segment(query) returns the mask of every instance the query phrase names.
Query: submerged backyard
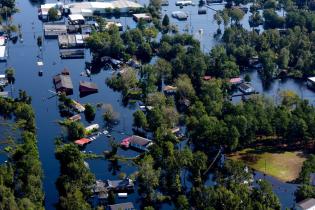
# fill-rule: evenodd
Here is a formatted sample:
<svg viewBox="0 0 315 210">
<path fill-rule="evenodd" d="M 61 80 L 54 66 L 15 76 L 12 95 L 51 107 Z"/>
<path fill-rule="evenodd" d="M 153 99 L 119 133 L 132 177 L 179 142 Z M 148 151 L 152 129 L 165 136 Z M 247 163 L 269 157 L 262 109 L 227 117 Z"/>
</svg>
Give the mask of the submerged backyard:
<svg viewBox="0 0 315 210">
<path fill-rule="evenodd" d="M 225 24 L 224 15 L 218 12 L 224 9 L 226 2 L 199 1 L 163 2 L 160 12 L 142 9 L 142 5 L 150 5 L 147 1 L 124 1 L 120 9 L 132 7 L 137 15 L 119 15 L 118 7 L 101 12 L 113 14 L 105 16 L 106 22 L 99 18 L 83 18 L 89 15 L 91 5 L 84 1 L 85 8 L 77 1 L 54 1 L 16 0 L 17 13 L 1 24 L 17 24 L 16 38 L 7 41 L 5 53 L 1 58 L 6 61 L 0 63 L 0 74 L 8 74 L 7 68 L 14 68 L 14 82 L 8 82 L 1 93 L 8 97 L 22 99 L 20 90 L 25 90 L 30 97 L 35 116 L 38 151 L 44 174 L 43 183 L 45 209 L 71 209 L 67 199 L 71 200 L 71 196 L 94 207 L 124 204 L 121 208 L 149 209 L 151 205 L 158 209 L 189 209 L 192 204 L 198 209 L 206 208 L 202 201 L 213 203 L 213 208 L 218 208 L 225 199 L 215 197 L 222 188 L 206 188 L 221 185 L 230 186 L 240 185 L 232 193 L 244 191 L 252 198 L 261 191 L 249 190 L 251 185 L 255 189 L 262 189 L 261 180 L 265 180 L 270 184 L 272 192 L 278 197 L 282 209 L 294 207 L 296 203 L 295 192 L 302 184 L 308 186 L 310 173 L 315 173 L 315 165 L 313 171 L 302 170 L 304 162 L 308 160 L 314 149 L 315 121 L 314 115 L 315 93 L 310 86 L 313 71 L 297 71 L 291 67 L 293 61 L 284 61 L 280 59 L 270 51 L 264 51 L 269 42 L 281 42 L 275 51 L 286 45 L 277 29 L 271 31 L 260 44 L 261 37 L 247 34 L 256 30 L 265 31 L 261 23 L 254 27 L 249 25 L 251 3 L 235 8 L 238 12 L 243 11 L 242 19 L 236 13 L 229 23 Z M 4 117 L 0 121 L 0 164 L 11 160 L 7 156 L 16 144 L 7 136 L 18 136 L 16 126 L 12 119 Z M 69 14 L 77 13 L 81 15 L 64 16 L 56 12 L 54 21 L 49 21 L 48 12 L 51 2 L 58 8 L 63 4 Z M 246 49 L 232 48 L 241 43 L 251 42 L 256 39 L 258 51 L 266 52 L 258 57 L 248 45 Z M 291 55 L 291 59 L 301 68 L 314 65 L 305 63 Z M 279 6 L 271 16 L 277 14 L 280 19 L 285 17 L 284 8 Z M 271 143 L 259 140 L 261 136 L 273 137 Z M 152 14 L 163 19 L 163 23 L 157 23 Z M 288 50 L 284 47 L 278 57 L 286 55 Z M 302 32 L 295 28 L 285 34 Z M 278 205 L 271 202 L 269 208 L 277 209 Z M 217 46 L 225 42 L 228 50 Z M 269 57 L 280 65 L 273 66 Z M 79 191 L 71 192 L 72 184 Z M 231 30 L 223 37 L 224 29 Z M 193 37 L 176 35 L 187 33 Z M 237 25 L 242 25 L 245 30 L 239 29 Z M 274 70 L 267 73 L 264 68 Z M 235 209 L 242 207 L 242 201 Z M 257 12 L 262 13 L 262 7 Z"/>
</svg>

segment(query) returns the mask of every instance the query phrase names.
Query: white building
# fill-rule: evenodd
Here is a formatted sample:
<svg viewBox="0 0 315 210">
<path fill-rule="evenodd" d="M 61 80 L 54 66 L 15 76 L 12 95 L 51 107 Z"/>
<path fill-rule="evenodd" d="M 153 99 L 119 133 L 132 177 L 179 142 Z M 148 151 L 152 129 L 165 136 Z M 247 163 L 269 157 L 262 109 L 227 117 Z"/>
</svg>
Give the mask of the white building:
<svg viewBox="0 0 315 210">
<path fill-rule="evenodd" d="M 127 0 L 113 0 L 115 1 L 99 2 L 82 2 L 72 3 L 65 6 L 69 9 L 69 10 L 71 14 L 80 14 L 86 17 L 91 16 L 93 16 L 93 14 L 104 14 L 108 12 L 108 10 L 114 10 L 118 9 L 120 13 L 125 13 L 131 11 L 129 10 L 136 9 L 144 7 L 143 6 L 135 2 Z"/>
<path fill-rule="evenodd" d="M 313 198 L 308 198 L 310 199 L 306 199 L 296 204 L 296 205 L 295 209 L 298 210 L 315 210 L 315 199 Z"/>
</svg>

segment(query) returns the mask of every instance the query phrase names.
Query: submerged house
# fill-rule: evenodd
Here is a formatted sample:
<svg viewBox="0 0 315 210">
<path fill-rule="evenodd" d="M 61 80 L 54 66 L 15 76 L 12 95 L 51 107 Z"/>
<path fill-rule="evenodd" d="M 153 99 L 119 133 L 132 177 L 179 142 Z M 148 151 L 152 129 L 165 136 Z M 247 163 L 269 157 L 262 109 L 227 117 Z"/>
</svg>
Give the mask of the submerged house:
<svg viewBox="0 0 315 210">
<path fill-rule="evenodd" d="M 176 93 L 177 89 L 177 87 L 168 85 L 163 87 L 163 92 L 166 94 L 171 95 Z"/>
<path fill-rule="evenodd" d="M 82 14 L 71 14 L 68 16 L 69 22 L 69 24 L 76 25 L 80 25 L 85 24 L 85 19 Z"/>
<path fill-rule="evenodd" d="M 152 18 L 151 15 L 146 13 L 142 13 L 138 14 L 133 14 L 133 19 L 137 22 L 141 21 L 139 20 L 143 20 L 149 22 L 153 19 Z"/>
<path fill-rule="evenodd" d="M 0 46 L 0 61 L 6 61 L 8 57 L 8 53 L 7 48 L 4 44 L 4 46 Z"/>
<path fill-rule="evenodd" d="M 94 130 L 98 130 L 99 129 L 99 125 L 97 124 L 93 124 L 91 125 L 86 127 L 85 130 L 87 132 L 93 132 Z"/>
<path fill-rule="evenodd" d="M 243 81 L 243 79 L 239 77 L 234 77 L 236 78 L 231 78 L 229 81 L 230 84 L 233 85 L 238 85 L 242 83 Z"/>
<path fill-rule="evenodd" d="M 108 197 L 108 193 L 105 182 L 104 182 L 101 180 L 96 180 L 96 181 L 92 188 L 92 193 L 97 196 L 97 198 L 101 200 L 103 199 L 107 199 Z"/>
<path fill-rule="evenodd" d="M 85 17 L 90 17 L 94 15 L 100 15 L 108 13 L 108 11 L 117 10 L 121 13 L 127 13 L 133 10 L 138 9 L 143 7 L 143 6 L 133 1 L 125 0 L 114 0 L 112 1 L 108 1 L 102 2 L 98 1 L 90 2 L 79 2 L 71 3 L 65 6 L 69 13 L 74 14 L 80 14 L 84 16 Z"/>
<path fill-rule="evenodd" d="M 61 18 L 62 16 L 63 4 L 59 2 L 57 3 L 49 3 L 41 5 L 41 6 L 38 11 L 38 15 L 39 19 L 43 20 L 44 21 L 49 21 L 49 16 L 48 14 L 50 9 L 53 8 L 57 9 L 57 14 L 58 18 Z"/>
<path fill-rule="evenodd" d="M 73 92 L 73 86 L 72 81 L 70 77 L 70 75 L 60 74 L 57 75 L 53 77 L 53 82 L 55 86 L 56 92 L 63 92 L 67 95 L 71 95 Z"/>
<path fill-rule="evenodd" d="M 134 184 L 132 180 L 128 178 L 126 178 L 122 180 L 107 180 L 106 183 L 106 187 L 108 191 L 121 192 L 129 191 L 133 191 L 134 189 Z"/>
<path fill-rule="evenodd" d="M 315 90 L 315 77 L 308 77 L 307 80 L 307 86 L 311 89 Z"/>
<path fill-rule="evenodd" d="M 84 53 L 84 49 L 64 49 L 60 50 L 60 57 L 63 59 L 71 59 L 80 58 L 84 58 L 85 54 Z"/>
<path fill-rule="evenodd" d="M 120 144 L 122 147 L 127 148 L 131 148 L 142 151 L 148 151 L 148 148 L 153 144 L 152 141 L 146 138 L 135 135 L 128 137 L 122 140 Z"/>
<path fill-rule="evenodd" d="M 93 140 L 86 138 L 82 138 L 80 139 L 75 141 L 74 143 L 80 146 L 83 146 L 91 142 Z"/>
<path fill-rule="evenodd" d="M 315 199 L 313 198 L 310 198 L 306 199 L 296 204 L 295 209 L 296 210 L 315 210 Z"/>
<path fill-rule="evenodd" d="M 112 205 L 108 205 L 106 209 L 107 210 L 136 210 L 136 209 L 133 204 L 134 203 L 128 202 L 126 203 L 121 203 Z"/>
<path fill-rule="evenodd" d="M 85 111 L 85 107 L 78 102 L 74 100 L 72 100 L 72 108 L 76 110 L 78 112 L 84 112 Z"/>
<path fill-rule="evenodd" d="M 177 18 L 179 20 L 187 20 L 188 18 L 188 14 L 186 12 L 180 11 L 174 11 L 173 13 L 172 11 L 172 16 L 173 18 Z"/>
<path fill-rule="evenodd" d="M 242 93 L 247 94 L 251 94 L 255 92 L 255 90 L 250 83 L 243 83 L 239 85 L 239 89 Z"/>
<path fill-rule="evenodd" d="M 67 33 L 67 26 L 64 24 L 44 24 L 44 36 L 48 38 L 56 38 L 60 35 L 66 35 Z"/>
<path fill-rule="evenodd" d="M 79 114 L 75 114 L 77 115 L 74 115 L 68 118 L 70 121 L 77 121 L 81 120 L 81 115 Z"/>
<path fill-rule="evenodd" d="M 80 81 L 79 89 L 80 93 L 81 94 L 94 93 L 98 92 L 98 88 L 96 84 L 91 82 L 84 81 Z"/>
<path fill-rule="evenodd" d="M 2 86 L 6 86 L 8 83 L 8 78 L 7 80 L 6 75 L 2 74 L 0 76 L 0 88 Z"/>
</svg>

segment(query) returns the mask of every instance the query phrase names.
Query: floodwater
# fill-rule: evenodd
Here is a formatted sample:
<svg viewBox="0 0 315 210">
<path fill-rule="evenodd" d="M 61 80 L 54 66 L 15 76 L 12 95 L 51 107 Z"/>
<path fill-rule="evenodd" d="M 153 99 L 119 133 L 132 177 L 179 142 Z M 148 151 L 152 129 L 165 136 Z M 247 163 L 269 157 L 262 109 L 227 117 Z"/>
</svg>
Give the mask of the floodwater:
<svg viewBox="0 0 315 210">
<path fill-rule="evenodd" d="M 22 25 L 23 42 L 9 43 L 9 57 L 7 63 L 0 63 L 0 74 L 4 73 L 5 68 L 12 66 L 16 71 L 16 81 L 12 88 L 12 96 L 16 97 L 19 89 L 26 90 L 28 94 L 32 96 L 32 102 L 36 115 L 36 120 L 38 140 L 38 146 L 44 172 L 44 187 L 46 196 L 45 209 L 54 209 L 54 205 L 58 200 L 58 193 L 55 187 L 55 182 L 59 174 L 59 164 L 54 155 L 54 142 L 55 137 L 62 134 L 62 130 L 56 122 L 61 119 L 58 110 L 58 102 L 56 97 L 48 99 L 52 94 L 48 90 L 54 90 L 52 81 L 52 77 L 65 68 L 69 68 L 74 86 L 74 92 L 72 98 L 82 103 L 90 103 L 94 104 L 101 103 L 106 103 L 111 104 L 116 112 L 120 113 L 120 123 L 114 127 L 112 134 L 117 141 L 132 133 L 132 114 L 137 108 L 136 104 L 126 107 L 122 105 L 120 93 L 113 91 L 106 86 L 105 79 L 113 73 L 109 71 L 102 71 L 95 75 L 91 75 L 91 80 L 97 84 L 99 88 L 99 92 L 82 98 L 79 97 L 78 87 L 81 80 L 87 81 L 90 79 L 79 75 L 84 70 L 85 62 L 91 60 L 90 54 L 87 49 L 85 59 L 61 60 L 59 56 L 58 44 L 56 39 L 43 40 L 43 76 L 39 78 L 38 74 L 39 68 L 36 63 L 41 54 L 37 44 L 37 37 L 43 35 L 42 24 L 38 19 L 37 14 L 37 9 L 38 5 L 27 0 L 17 0 L 17 6 L 20 12 L 13 16 L 13 23 Z M 213 45 L 218 42 L 212 38 L 218 26 L 212 19 L 214 11 L 209 9 L 207 15 L 197 15 L 198 6 L 189 6 L 182 9 L 192 14 L 190 19 L 186 21 L 178 21 L 170 17 L 171 12 L 177 10 L 182 10 L 178 7 L 175 7 L 174 1 L 170 1 L 169 7 L 163 7 L 163 13 L 168 13 L 172 22 L 178 25 L 181 31 L 188 26 L 194 35 L 202 41 L 202 46 L 205 51 L 210 50 Z M 89 165 L 91 170 L 95 175 L 97 179 L 117 179 L 120 172 L 117 169 L 129 175 L 135 171 L 136 167 L 127 162 L 121 163 L 119 168 L 106 160 L 88 160 Z M 263 88 L 257 75 L 254 71 L 251 75 L 253 83 L 258 91 L 271 95 L 278 91 L 278 89 L 287 88 L 295 91 L 300 95 L 314 102 L 313 93 L 305 89 L 304 85 L 291 80 L 281 83 L 277 81 L 270 86 L 268 90 Z M 84 149 L 100 155 L 105 150 L 110 149 L 108 138 L 102 135 Z M 284 207 L 291 207 L 294 202 L 293 197 L 284 192 L 278 193 Z M 133 201 L 139 209 L 138 193 L 133 193 L 125 200 L 118 200 L 116 202 Z M 133 27 L 137 26 L 130 17 L 122 17 L 121 24 Z M 96 118 L 93 122 L 104 126 L 102 118 L 102 111 L 98 109 Z M 119 154 L 125 156 L 135 156 L 137 152 L 119 150 Z M 167 209 L 172 209 L 171 205 L 165 204 L 160 208 Z M 203 34 L 199 33 L 199 29 L 203 29 Z M 269 178 L 271 182 L 276 182 L 273 178 Z M 222 5 L 216 5 L 217 8 L 222 8 Z M 11 87 L 7 87 L 7 91 L 11 91 Z M 84 125 L 89 124 L 83 120 Z M 246 20 L 243 24 L 248 24 Z M 56 2 L 52 0 L 48 2 Z"/>
</svg>

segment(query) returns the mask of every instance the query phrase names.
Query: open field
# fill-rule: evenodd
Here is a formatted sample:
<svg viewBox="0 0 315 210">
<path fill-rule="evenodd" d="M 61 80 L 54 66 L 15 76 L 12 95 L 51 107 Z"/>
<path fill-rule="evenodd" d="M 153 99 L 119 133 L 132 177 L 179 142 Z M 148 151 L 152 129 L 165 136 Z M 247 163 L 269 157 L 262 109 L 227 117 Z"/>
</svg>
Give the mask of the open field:
<svg viewBox="0 0 315 210">
<path fill-rule="evenodd" d="M 298 176 L 301 169 L 303 163 L 306 159 L 301 151 L 288 152 L 288 151 L 281 152 L 269 151 L 265 151 L 260 148 L 258 149 L 245 149 L 241 151 L 228 155 L 228 159 L 229 158 L 236 160 L 242 160 L 252 168 L 259 171 L 275 177 L 280 180 L 287 182 L 295 180 Z"/>
</svg>

